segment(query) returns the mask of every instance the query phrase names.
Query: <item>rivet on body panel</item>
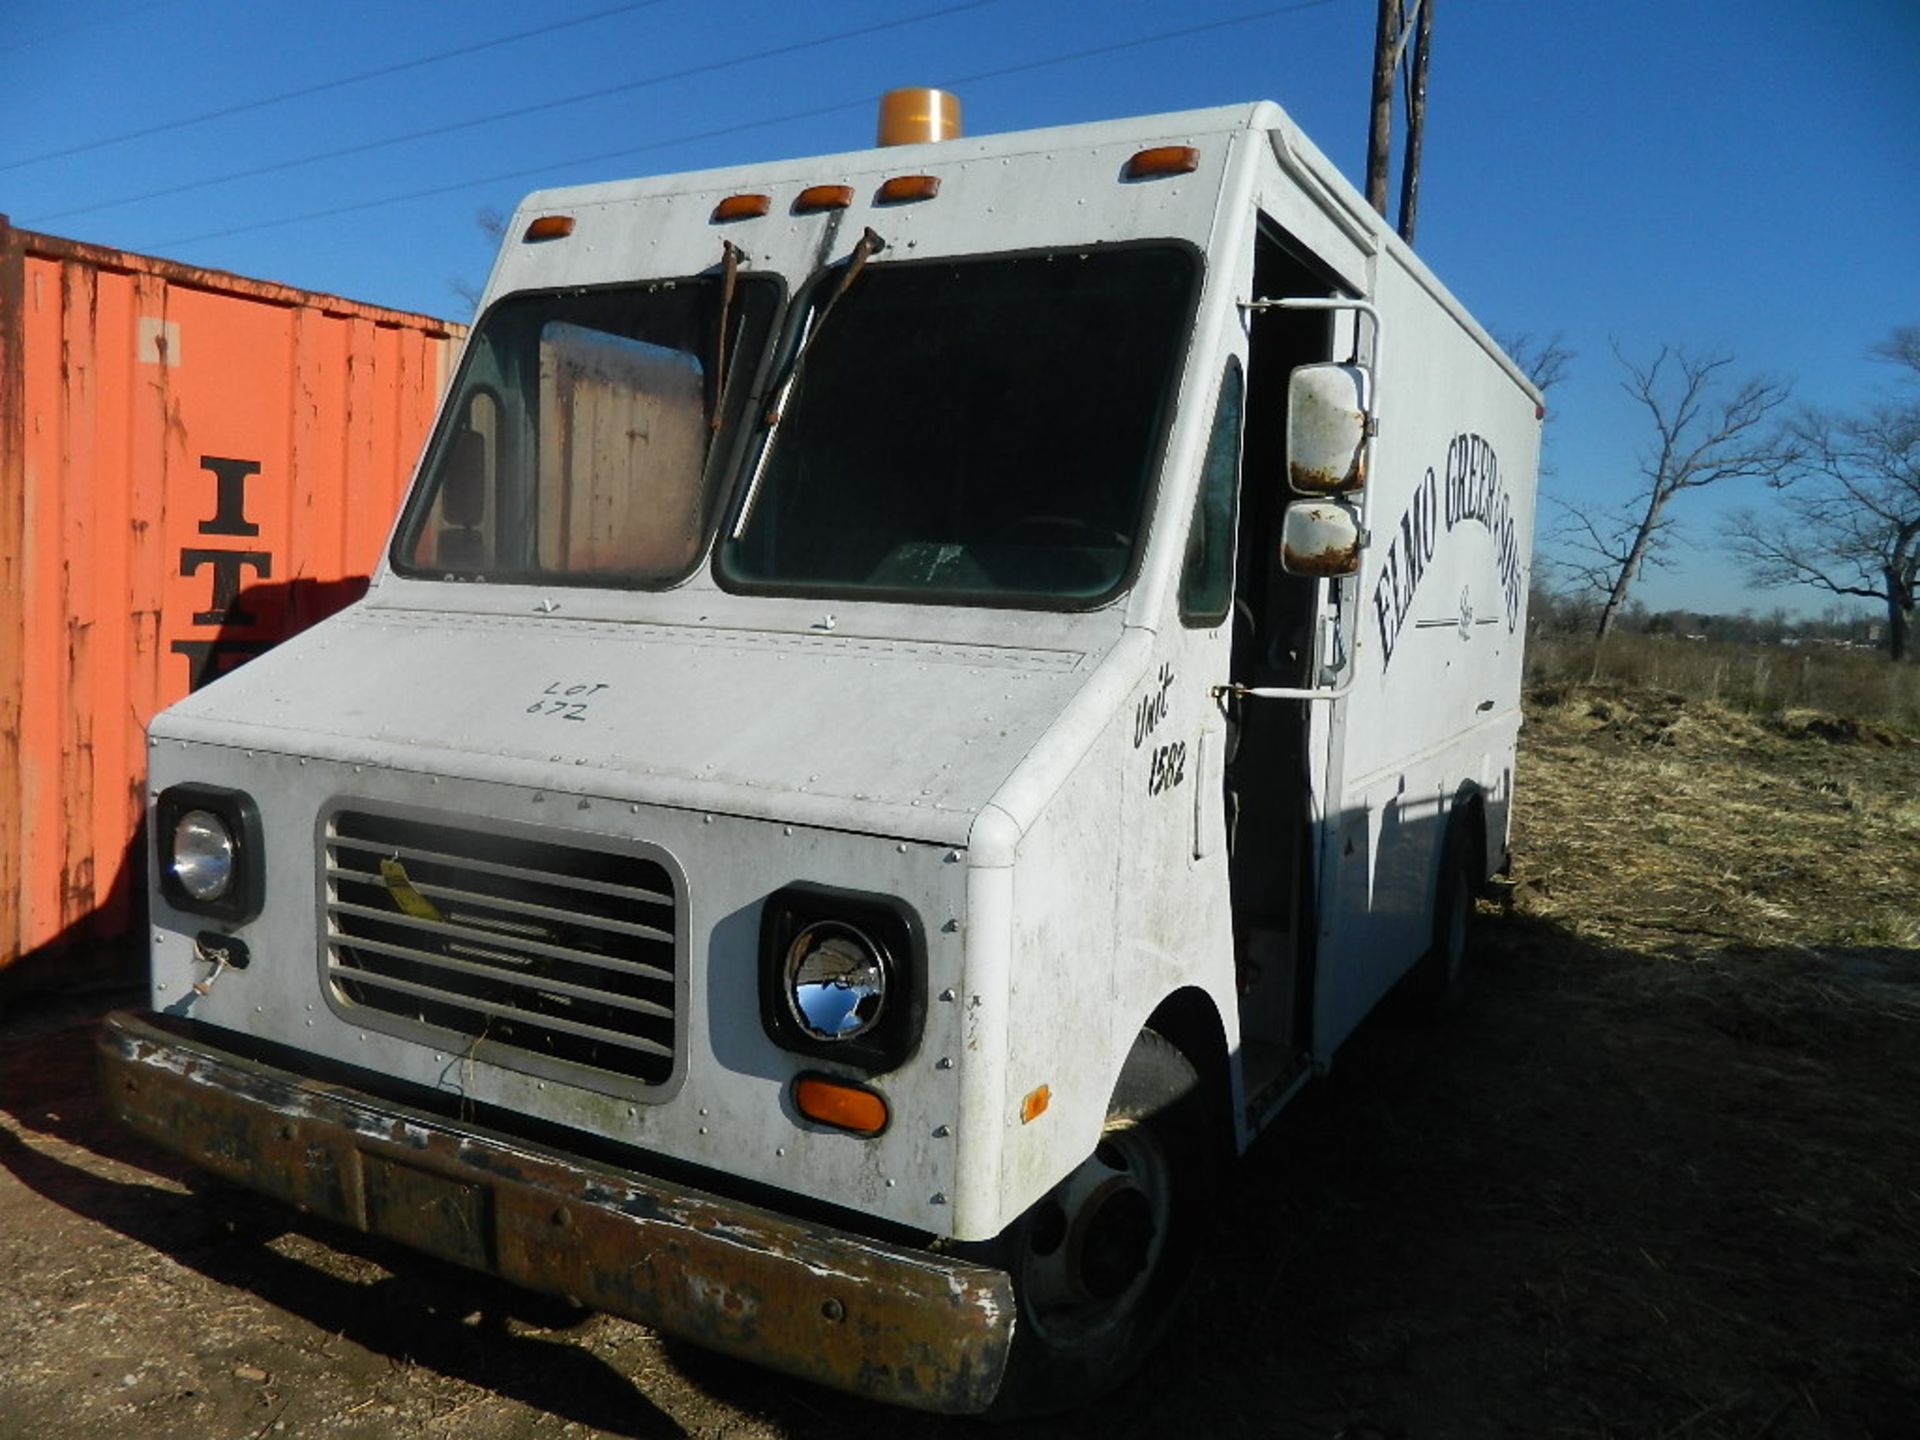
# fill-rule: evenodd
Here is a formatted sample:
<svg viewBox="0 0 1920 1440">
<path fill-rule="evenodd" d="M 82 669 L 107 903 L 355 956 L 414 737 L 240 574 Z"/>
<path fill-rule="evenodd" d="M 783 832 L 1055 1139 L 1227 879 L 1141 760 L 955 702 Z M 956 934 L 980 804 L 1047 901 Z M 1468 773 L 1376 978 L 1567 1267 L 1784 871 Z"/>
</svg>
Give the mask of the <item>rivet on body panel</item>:
<svg viewBox="0 0 1920 1440">
<path fill-rule="evenodd" d="M 830 1298 L 822 1304 L 821 1311 L 823 1318 L 834 1323 L 839 1323 L 845 1320 L 845 1308 L 843 1302 L 834 1298 Z"/>
<path fill-rule="evenodd" d="M 945 1124 L 942 1124 L 935 1127 L 931 1133 L 933 1138 L 949 1138 L 951 1135 L 951 1127 Z"/>
<path fill-rule="evenodd" d="M 940 1001 L 950 1003 L 956 1000 L 956 991 L 951 988 L 946 988 L 941 991 L 938 997 Z"/>
<path fill-rule="evenodd" d="M 947 1198 L 943 1192 L 935 1192 L 930 1198 L 929 1204 L 939 1206 L 943 1206 L 947 1204 Z"/>
<path fill-rule="evenodd" d="M 941 1057 L 936 1063 L 936 1069 L 941 1070 L 950 1070 L 954 1068 L 954 1060 L 950 1057 Z"/>
</svg>

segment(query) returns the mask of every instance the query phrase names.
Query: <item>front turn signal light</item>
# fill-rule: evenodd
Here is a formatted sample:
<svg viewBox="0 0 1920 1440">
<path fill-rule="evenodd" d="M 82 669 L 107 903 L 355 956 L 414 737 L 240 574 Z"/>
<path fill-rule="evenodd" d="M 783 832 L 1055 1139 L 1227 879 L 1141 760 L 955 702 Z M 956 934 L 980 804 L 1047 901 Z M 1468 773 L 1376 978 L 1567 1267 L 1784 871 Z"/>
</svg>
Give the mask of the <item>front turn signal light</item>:
<svg viewBox="0 0 1920 1440">
<path fill-rule="evenodd" d="M 802 1115 L 821 1124 L 867 1136 L 877 1135 L 885 1130 L 890 1118 L 886 1101 L 879 1093 L 865 1087 L 819 1075 L 802 1075 L 794 1081 L 792 1092 L 795 1107 Z"/>
</svg>

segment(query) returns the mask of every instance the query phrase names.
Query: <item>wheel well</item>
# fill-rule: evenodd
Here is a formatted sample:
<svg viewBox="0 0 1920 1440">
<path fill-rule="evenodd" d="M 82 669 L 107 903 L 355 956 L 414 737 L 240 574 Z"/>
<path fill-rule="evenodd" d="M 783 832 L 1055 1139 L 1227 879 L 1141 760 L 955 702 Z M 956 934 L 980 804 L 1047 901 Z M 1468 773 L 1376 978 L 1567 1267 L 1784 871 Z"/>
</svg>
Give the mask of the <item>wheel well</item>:
<svg viewBox="0 0 1920 1440">
<path fill-rule="evenodd" d="M 1467 847 L 1464 858 L 1468 865 L 1472 891 L 1477 895 L 1483 889 L 1488 876 L 1487 859 L 1485 797 L 1479 785 L 1472 781 L 1464 781 L 1457 790 L 1449 816 L 1445 843 L 1450 846 L 1462 845 Z"/>
<path fill-rule="evenodd" d="M 1177 991 L 1163 1000 L 1147 1022 L 1147 1028 L 1154 1030 L 1182 1052 L 1199 1077 L 1207 1112 L 1213 1122 L 1215 1154 L 1220 1157 L 1232 1156 L 1236 1146 L 1231 1099 L 1232 1091 L 1223 1026 L 1211 998 L 1200 989 L 1190 987 Z"/>
</svg>

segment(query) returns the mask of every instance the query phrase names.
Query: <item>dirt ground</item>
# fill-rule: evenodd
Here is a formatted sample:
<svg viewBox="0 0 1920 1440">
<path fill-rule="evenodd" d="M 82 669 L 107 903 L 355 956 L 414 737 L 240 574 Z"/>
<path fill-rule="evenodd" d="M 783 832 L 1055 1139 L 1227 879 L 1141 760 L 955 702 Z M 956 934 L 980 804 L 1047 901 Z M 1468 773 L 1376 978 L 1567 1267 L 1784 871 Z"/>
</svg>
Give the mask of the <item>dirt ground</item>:
<svg viewBox="0 0 1920 1440">
<path fill-rule="evenodd" d="M 1501 1437 L 1735 1440 L 1920 1436 L 1920 742 L 1807 714 L 1768 724 L 1655 694 L 1576 691 L 1537 696 L 1523 742 L 1513 904 L 1481 907 L 1470 986 L 1454 1014 L 1437 1027 L 1391 1010 L 1369 1025 L 1237 1169 L 1185 1319 L 1150 1369 L 1108 1402 L 1065 1420 L 999 1429 L 998 1435 L 1278 1437 L 1359 1440 Z M 511 1437 L 835 1437 L 981 1434 L 978 1426 L 913 1417 L 810 1388 L 310 1222 L 204 1181 L 106 1123 L 92 1093 L 91 1032 L 114 996 L 22 1002 L 0 1021 L 0 1437 Z"/>
</svg>

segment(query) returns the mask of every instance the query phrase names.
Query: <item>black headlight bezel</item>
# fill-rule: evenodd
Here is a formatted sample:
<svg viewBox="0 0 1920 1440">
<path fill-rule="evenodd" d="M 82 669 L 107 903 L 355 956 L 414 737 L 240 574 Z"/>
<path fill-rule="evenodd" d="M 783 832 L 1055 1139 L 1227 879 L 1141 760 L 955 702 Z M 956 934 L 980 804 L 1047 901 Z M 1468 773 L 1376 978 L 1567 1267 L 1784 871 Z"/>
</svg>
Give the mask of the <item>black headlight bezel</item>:
<svg viewBox="0 0 1920 1440">
<path fill-rule="evenodd" d="M 926 1011 L 926 969 L 924 932 L 917 914 L 900 898 L 799 881 L 770 895 L 762 908 L 760 931 L 760 1004 L 763 1027 L 776 1044 L 792 1052 L 878 1074 L 897 1069 L 911 1058 L 919 1046 Z M 809 1033 L 794 1016 L 788 997 L 785 960 L 792 942 L 808 925 L 835 921 L 862 932 L 878 949 L 887 992 L 881 1015 L 870 1031 L 844 1039 L 824 1039 Z"/>
<path fill-rule="evenodd" d="M 264 858 L 261 823 L 256 803 L 245 791 L 190 782 L 170 787 L 157 798 L 154 814 L 156 854 L 160 892 L 175 909 L 237 925 L 258 916 L 264 904 Z M 233 840 L 233 881 L 225 894 L 213 900 L 198 900 L 183 887 L 173 867 L 173 837 L 181 818 L 194 810 L 204 810 L 219 818 Z"/>
</svg>

